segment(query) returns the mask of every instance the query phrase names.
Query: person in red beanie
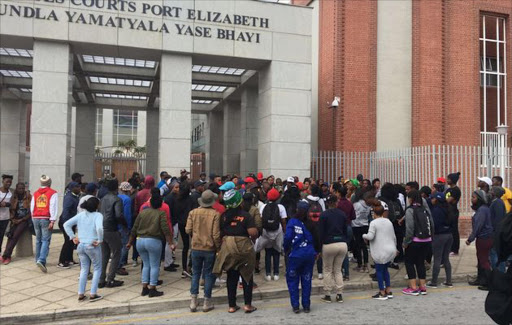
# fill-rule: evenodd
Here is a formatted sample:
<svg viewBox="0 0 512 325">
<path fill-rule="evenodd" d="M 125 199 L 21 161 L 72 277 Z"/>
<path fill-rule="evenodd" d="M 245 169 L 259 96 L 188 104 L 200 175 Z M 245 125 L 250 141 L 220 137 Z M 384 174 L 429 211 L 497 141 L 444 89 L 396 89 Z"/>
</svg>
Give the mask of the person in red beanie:
<svg viewBox="0 0 512 325">
<path fill-rule="evenodd" d="M 256 252 L 259 252 L 265 248 L 265 262 L 266 280 L 271 282 L 272 264 L 273 262 L 273 280 L 275 281 L 279 280 L 279 261 L 282 250 L 282 246 L 284 233 L 283 231 L 286 227 L 286 220 L 287 216 L 285 208 L 280 204 L 277 203 L 280 197 L 280 193 L 275 189 L 271 189 L 267 194 L 267 204 L 261 205 L 260 212 L 262 216 L 262 235 L 256 240 L 255 247 Z"/>
</svg>

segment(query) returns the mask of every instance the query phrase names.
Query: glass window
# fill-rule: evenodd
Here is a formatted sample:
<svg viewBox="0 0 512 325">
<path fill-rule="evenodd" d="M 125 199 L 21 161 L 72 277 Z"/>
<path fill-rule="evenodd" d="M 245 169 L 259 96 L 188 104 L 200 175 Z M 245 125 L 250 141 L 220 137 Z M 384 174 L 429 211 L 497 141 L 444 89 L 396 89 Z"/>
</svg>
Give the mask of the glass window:
<svg viewBox="0 0 512 325">
<path fill-rule="evenodd" d="M 114 110 L 114 125 L 113 129 L 114 141 L 114 145 L 118 146 L 120 142 L 125 142 L 129 140 L 133 140 L 137 142 L 138 115 L 138 111 L 120 110 Z"/>
</svg>

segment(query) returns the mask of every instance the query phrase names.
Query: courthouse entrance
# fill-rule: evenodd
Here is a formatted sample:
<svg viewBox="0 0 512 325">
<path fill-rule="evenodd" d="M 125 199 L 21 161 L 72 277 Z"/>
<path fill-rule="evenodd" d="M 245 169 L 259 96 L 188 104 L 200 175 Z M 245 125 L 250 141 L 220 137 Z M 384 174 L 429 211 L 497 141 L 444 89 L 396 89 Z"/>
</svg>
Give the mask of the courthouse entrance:
<svg viewBox="0 0 512 325">
<path fill-rule="evenodd" d="M 265 174 L 305 176 L 309 174 L 310 152 L 311 50 L 311 8 L 254 1 L 119 1 L 61 0 L 25 2 L 0 0 L 0 82 L 1 86 L 0 117 L 2 124 L 0 136 L 0 170 L 30 184 L 31 191 L 35 189 L 42 173 L 52 177 L 55 189 L 63 189 L 73 171 L 84 173 L 86 180 L 92 180 L 94 173 L 96 109 L 142 110 L 146 112 L 146 173 L 156 175 L 163 169 L 176 176 L 181 169 L 190 169 L 192 114 L 206 114 L 204 171 L 219 173 L 243 173 L 261 171 Z M 25 143 L 30 144 L 30 152 L 25 150 Z M 76 117 L 72 113 L 72 107 L 76 107 Z"/>
</svg>

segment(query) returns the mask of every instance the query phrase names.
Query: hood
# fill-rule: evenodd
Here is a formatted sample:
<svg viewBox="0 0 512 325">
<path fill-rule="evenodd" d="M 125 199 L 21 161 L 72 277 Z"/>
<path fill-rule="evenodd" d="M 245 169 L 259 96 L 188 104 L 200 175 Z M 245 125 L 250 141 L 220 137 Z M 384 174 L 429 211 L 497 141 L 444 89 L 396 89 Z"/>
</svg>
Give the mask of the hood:
<svg viewBox="0 0 512 325">
<path fill-rule="evenodd" d="M 144 180 L 144 188 L 146 189 L 150 189 L 154 187 L 155 187 L 155 179 L 151 176 L 146 176 Z"/>
<path fill-rule="evenodd" d="M 307 197 L 308 200 L 315 201 L 319 201 L 320 199 L 320 197 L 309 195 Z"/>
<path fill-rule="evenodd" d="M 496 186 L 492 187 L 492 190 L 496 198 L 500 198 L 505 194 L 505 190 L 501 187 Z"/>
</svg>

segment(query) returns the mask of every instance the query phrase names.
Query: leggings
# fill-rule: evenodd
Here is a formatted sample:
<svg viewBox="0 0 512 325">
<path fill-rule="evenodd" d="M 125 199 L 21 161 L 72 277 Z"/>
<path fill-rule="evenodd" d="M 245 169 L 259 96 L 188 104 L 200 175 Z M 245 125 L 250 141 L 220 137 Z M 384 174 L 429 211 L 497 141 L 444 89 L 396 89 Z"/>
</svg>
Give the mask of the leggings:
<svg viewBox="0 0 512 325">
<path fill-rule="evenodd" d="M 273 248 L 266 248 L 265 251 L 265 267 L 266 275 L 269 276 L 271 275 L 272 265 L 273 262 L 273 274 L 274 276 L 279 275 L 279 267 L 280 253 L 276 250 Z"/>
<path fill-rule="evenodd" d="M 236 301 L 238 281 L 240 277 L 240 271 L 231 269 L 227 271 L 227 286 L 229 307 L 236 307 Z M 248 306 L 252 304 L 253 278 L 247 283 L 242 277 L 242 281 L 244 296 L 244 303 Z"/>
<path fill-rule="evenodd" d="M 415 279 L 418 274 L 418 278 L 423 280 L 427 278 L 426 277 L 425 261 L 428 248 L 432 244 L 429 242 L 411 242 L 405 250 L 405 264 L 408 277 L 410 280 Z"/>
<path fill-rule="evenodd" d="M 443 264 L 445 269 L 446 275 L 446 282 L 451 284 L 451 266 L 449 256 L 453 242 L 453 236 L 451 232 L 444 234 L 438 234 L 434 236 L 432 244 L 432 248 L 434 256 L 434 261 L 432 275 L 432 283 L 437 285 L 438 277 L 440 270 L 441 264 Z"/>
<path fill-rule="evenodd" d="M 183 270 L 187 270 L 187 266 L 188 256 L 190 244 L 190 238 L 188 234 L 186 233 L 185 229 L 185 225 L 179 224 L 179 229 L 183 244 L 182 255 L 182 266 Z"/>
<path fill-rule="evenodd" d="M 382 291 L 390 287 L 390 275 L 388 269 L 389 263 L 383 264 L 377 264 L 376 262 L 375 266 L 377 279 L 378 281 L 379 289 Z"/>
<path fill-rule="evenodd" d="M 369 228 L 368 226 L 365 226 L 361 227 L 353 227 L 354 239 L 354 251 L 353 253 L 356 258 L 358 266 L 359 267 L 363 266 L 363 261 L 365 266 L 368 264 L 368 251 L 367 246 L 362 236 L 362 235 L 367 233 Z"/>
</svg>

